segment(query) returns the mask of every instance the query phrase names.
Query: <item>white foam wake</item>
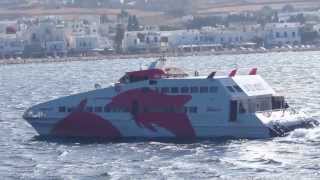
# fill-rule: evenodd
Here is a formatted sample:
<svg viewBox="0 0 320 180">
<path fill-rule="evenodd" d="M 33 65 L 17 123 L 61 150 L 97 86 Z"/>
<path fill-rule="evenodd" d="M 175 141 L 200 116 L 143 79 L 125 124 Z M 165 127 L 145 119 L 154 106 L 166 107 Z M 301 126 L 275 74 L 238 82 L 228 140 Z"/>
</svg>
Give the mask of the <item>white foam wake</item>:
<svg viewBox="0 0 320 180">
<path fill-rule="evenodd" d="M 320 142 L 320 127 L 314 127 L 316 128 L 308 129 L 297 129 L 293 131 L 289 134 L 288 138 L 295 141 L 304 142 Z"/>
</svg>

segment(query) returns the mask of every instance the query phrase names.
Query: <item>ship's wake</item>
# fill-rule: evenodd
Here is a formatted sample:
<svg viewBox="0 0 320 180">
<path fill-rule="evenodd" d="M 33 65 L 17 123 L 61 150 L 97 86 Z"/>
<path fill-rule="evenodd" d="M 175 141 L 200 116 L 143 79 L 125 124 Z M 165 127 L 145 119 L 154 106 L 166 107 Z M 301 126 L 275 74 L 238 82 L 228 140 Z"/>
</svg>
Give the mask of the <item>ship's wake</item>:
<svg viewBox="0 0 320 180">
<path fill-rule="evenodd" d="M 317 123 L 313 124 L 313 128 L 299 128 L 294 130 L 288 134 L 287 139 L 288 140 L 292 142 L 299 143 L 319 143 L 320 145 L 320 120 L 318 119 L 309 118 L 308 120 L 312 119 L 311 120 Z"/>
</svg>

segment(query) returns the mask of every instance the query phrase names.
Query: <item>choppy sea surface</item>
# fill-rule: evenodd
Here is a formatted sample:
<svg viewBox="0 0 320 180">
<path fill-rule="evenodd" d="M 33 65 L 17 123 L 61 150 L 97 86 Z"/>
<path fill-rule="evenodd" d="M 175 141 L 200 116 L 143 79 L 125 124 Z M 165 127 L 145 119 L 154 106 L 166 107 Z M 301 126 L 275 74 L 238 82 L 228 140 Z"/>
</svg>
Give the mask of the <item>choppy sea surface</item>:
<svg viewBox="0 0 320 180">
<path fill-rule="evenodd" d="M 38 139 L 35 130 L 20 117 L 29 106 L 55 98 L 94 89 L 94 83 L 100 83 L 103 87 L 115 81 L 127 71 L 136 70 L 145 65 L 149 64 L 154 59 L 137 59 L 135 60 L 110 60 L 87 62 L 73 62 L 46 64 L 32 64 L 0 66 L 0 179 L 137 179 L 277 179 L 320 179 L 320 128 L 295 130 L 286 137 L 261 140 L 210 140 L 187 143 L 167 142 L 109 142 L 57 141 Z M 280 93 L 287 96 L 290 105 L 300 111 L 305 112 L 307 118 L 320 119 L 320 52 L 289 52 L 281 53 L 238 55 L 200 56 L 177 58 L 169 58 L 174 65 L 184 68 L 191 73 L 195 70 L 199 71 L 201 75 L 206 75 L 215 70 L 220 70 L 220 74 L 225 74 L 234 67 L 243 68 L 243 73 L 248 72 L 246 68 L 257 67 L 260 74 Z"/>
</svg>

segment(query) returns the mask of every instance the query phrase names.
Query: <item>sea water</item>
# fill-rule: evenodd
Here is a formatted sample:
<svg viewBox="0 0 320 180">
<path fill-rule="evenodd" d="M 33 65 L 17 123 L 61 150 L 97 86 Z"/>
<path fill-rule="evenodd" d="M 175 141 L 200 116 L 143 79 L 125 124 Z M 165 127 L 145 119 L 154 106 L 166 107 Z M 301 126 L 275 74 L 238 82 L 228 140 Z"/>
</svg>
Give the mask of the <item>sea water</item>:
<svg viewBox="0 0 320 180">
<path fill-rule="evenodd" d="M 138 70 L 155 59 L 121 59 L 85 62 L 74 62 L 39 64 L 31 64 L 0 66 L 0 179 L 137 179 L 277 179 L 320 179 L 320 128 L 295 130 L 286 137 L 282 137 L 260 140 L 212 140 L 189 142 L 95 142 L 76 140 L 70 141 L 41 139 L 30 125 L 22 119 L 23 112 L 30 106 L 56 98 L 94 89 L 94 84 L 99 83 L 103 88 L 118 80 L 126 71 Z M 239 68 L 241 73 L 245 74 L 249 72 L 250 68 L 257 67 L 260 75 L 265 78 L 276 91 L 286 96 L 291 107 L 306 114 L 306 118 L 320 119 L 320 52 L 288 52 L 286 53 L 272 53 L 260 54 L 179 57 L 169 58 L 171 64 L 185 69 L 191 74 L 197 71 L 202 75 L 207 75 L 218 70 L 218 74 L 224 75 L 229 73 L 232 68 Z"/>
</svg>

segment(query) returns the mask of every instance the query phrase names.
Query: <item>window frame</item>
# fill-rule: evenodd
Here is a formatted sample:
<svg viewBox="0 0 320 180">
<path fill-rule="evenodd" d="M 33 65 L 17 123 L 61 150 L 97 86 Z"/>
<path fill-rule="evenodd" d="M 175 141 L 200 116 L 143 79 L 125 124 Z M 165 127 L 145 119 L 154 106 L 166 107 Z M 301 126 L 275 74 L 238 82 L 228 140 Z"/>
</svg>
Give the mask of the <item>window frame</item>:
<svg viewBox="0 0 320 180">
<path fill-rule="evenodd" d="M 66 107 L 64 106 L 59 106 L 58 108 L 58 112 L 63 113 L 67 112 L 66 111 Z"/>
<path fill-rule="evenodd" d="M 230 93 L 236 93 L 236 90 L 231 86 L 226 86 L 226 87 Z"/>
<path fill-rule="evenodd" d="M 91 106 L 87 106 L 85 110 L 87 111 L 85 112 L 93 112 L 93 107 Z"/>
<path fill-rule="evenodd" d="M 190 92 L 190 88 L 185 86 L 186 87 L 181 87 L 180 90 L 181 93 L 189 93 Z"/>
<path fill-rule="evenodd" d="M 160 92 L 163 93 L 169 93 L 170 89 L 169 87 L 161 87 Z"/>
<path fill-rule="evenodd" d="M 212 93 L 217 93 L 218 91 L 218 86 L 210 86 L 209 88 L 209 92 Z"/>
<path fill-rule="evenodd" d="M 199 87 L 197 86 L 192 86 L 190 89 L 190 93 L 199 93 Z"/>
<path fill-rule="evenodd" d="M 171 87 L 170 89 L 170 93 L 176 94 L 179 93 L 179 87 Z"/>
<path fill-rule="evenodd" d="M 201 93 L 208 93 L 209 91 L 209 90 L 208 86 L 200 86 L 199 91 Z"/>
<path fill-rule="evenodd" d="M 101 113 L 103 112 L 103 110 L 102 106 L 95 106 L 94 108 L 94 112 Z"/>
</svg>

